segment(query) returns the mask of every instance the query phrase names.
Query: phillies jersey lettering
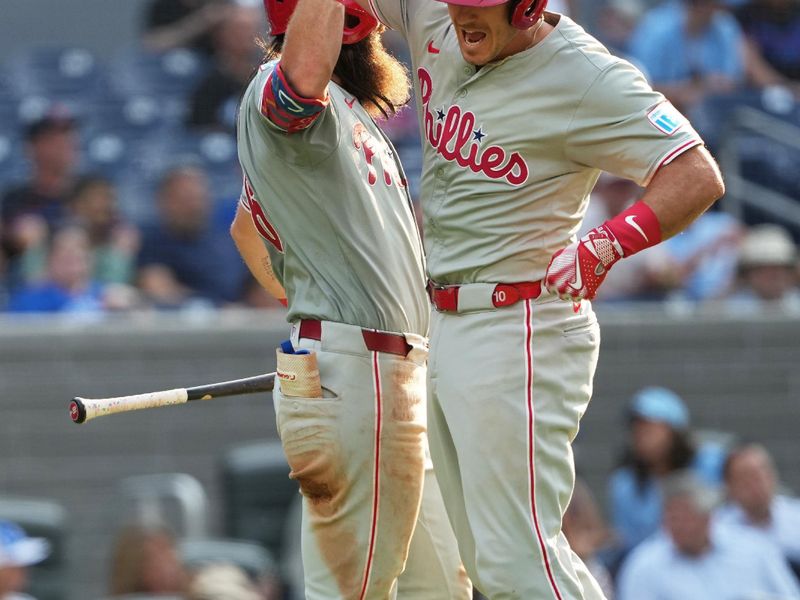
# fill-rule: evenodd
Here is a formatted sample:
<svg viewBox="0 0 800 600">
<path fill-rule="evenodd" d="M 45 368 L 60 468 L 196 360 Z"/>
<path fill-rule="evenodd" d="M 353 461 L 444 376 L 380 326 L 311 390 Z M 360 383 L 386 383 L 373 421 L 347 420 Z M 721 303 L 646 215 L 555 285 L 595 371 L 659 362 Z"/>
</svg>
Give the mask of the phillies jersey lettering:
<svg viewBox="0 0 800 600">
<path fill-rule="evenodd" d="M 589 193 L 602 170 L 647 185 L 659 167 L 702 142 L 687 120 L 650 87 L 638 69 L 608 51 L 567 16 L 552 14 L 554 29 L 533 48 L 477 69 L 464 60 L 445 4 L 429 0 L 371 0 L 378 19 L 407 38 L 410 50 L 423 151 L 421 193 L 429 274 L 438 284 L 533 281 L 542 278 L 552 255 L 574 241 L 589 202 Z"/>
<path fill-rule="evenodd" d="M 383 330 L 427 334 L 429 309 L 425 293 L 425 269 L 422 246 L 403 172 L 390 143 L 356 99 L 332 82 L 328 88 L 329 98 L 322 104 L 296 96 L 284 78 L 276 85 L 275 63 L 267 63 L 253 78 L 242 99 L 238 124 L 239 159 L 246 176 L 242 197 L 270 254 L 275 274 L 292 300 L 288 319 L 313 318 Z M 273 93 L 283 92 L 288 99 L 311 108 L 297 112 L 298 120 L 288 119 L 293 107 L 290 101 L 271 98 Z M 284 109 L 275 119 L 275 107 L 263 112 L 265 94 Z"/>
<path fill-rule="evenodd" d="M 476 128 L 476 115 L 470 111 L 464 111 L 457 105 L 450 106 L 446 111 L 437 108 L 435 117 L 430 106 L 430 100 L 433 89 L 433 82 L 431 76 L 426 69 L 420 68 L 417 73 L 424 114 L 424 125 L 423 130 L 426 141 L 447 161 L 454 161 L 461 167 L 468 168 L 475 173 L 482 173 L 491 179 L 504 179 L 513 185 L 521 185 L 527 180 L 529 171 L 524 159 L 518 152 L 508 153 L 500 146 L 490 146 L 481 149 L 481 143 L 486 135 L 481 128 Z"/>
</svg>

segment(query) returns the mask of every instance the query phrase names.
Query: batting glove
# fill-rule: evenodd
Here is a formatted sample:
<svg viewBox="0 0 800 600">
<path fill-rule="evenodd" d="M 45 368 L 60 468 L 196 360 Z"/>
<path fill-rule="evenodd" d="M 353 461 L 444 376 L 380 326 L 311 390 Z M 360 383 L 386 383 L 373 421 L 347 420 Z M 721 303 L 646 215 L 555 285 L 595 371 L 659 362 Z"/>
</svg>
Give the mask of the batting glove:
<svg viewBox="0 0 800 600">
<path fill-rule="evenodd" d="M 578 241 L 559 251 L 551 259 L 545 277 L 545 285 L 550 291 L 558 294 L 561 299 L 566 300 L 579 301 L 583 299 L 593 300 L 598 288 L 605 278 L 609 269 L 624 256 L 623 250 L 612 233 L 602 226 L 592 230 Z"/>
<path fill-rule="evenodd" d="M 544 278 L 544 285 L 551 292 L 558 294 L 561 299 L 576 302 L 593 299 L 611 267 L 621 259 L 632 255 L 661 241 L 660 225 L 655 215 L 648 205 L 640 201 L 630 208 L 602 225 L 590 231 L 578 241 L 555 253 L 551 259 Z"/>
</svg>

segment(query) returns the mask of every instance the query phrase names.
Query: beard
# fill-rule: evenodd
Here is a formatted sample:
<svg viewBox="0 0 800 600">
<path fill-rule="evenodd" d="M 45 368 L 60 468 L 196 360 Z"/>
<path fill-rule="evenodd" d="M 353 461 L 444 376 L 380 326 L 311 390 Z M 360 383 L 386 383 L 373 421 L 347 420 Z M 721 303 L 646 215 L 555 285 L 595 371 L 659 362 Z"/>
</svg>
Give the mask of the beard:
<svg viewBox="0 0 800 600">
<path fill-rule="evenodd" d="M 333 74 L 340 80 L 340 85 L 357 99 L 373 118 L 390 118 L 409 102 L 410 83 L 408 71 L 399 60 L 389 53 L 383 44 L 381 36 L 384 28 L 380 27 L 355 44 L 343 45 Z"/>
</svg>

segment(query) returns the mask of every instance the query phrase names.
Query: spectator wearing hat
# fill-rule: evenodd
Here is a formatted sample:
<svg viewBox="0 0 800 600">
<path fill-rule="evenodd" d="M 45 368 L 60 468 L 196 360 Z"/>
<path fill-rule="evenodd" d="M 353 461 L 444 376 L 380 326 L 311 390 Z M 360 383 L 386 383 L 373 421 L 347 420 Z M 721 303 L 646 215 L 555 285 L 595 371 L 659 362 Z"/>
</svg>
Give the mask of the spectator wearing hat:
<svg viewBox="0 0 800 600">
<path fill-rule="evenodd" d="M 50 549 L 49 542 L 43 538 L 36 538 L 28 537 L 22 528 L 10 521 L 0 520 L 0 600 L 35 600 L 29 595 L 22 592 L 27 586 L 27 568 L 42 561 L 49 555 Z"/>
<path fill-rule="evenodd" d="M 26 252 L 41 247 L 51 231 L 63 221 L 66 213 L 64 199 L 74 183 L 78 161 L 78 141 L 76 133 L 76 123 L 70 114 L 60 107 L 55 107 L 41 117 L 31 122 L 26 129 L 27 150 L 31 163 L 32 173 L 29 181 L 5 191 L 0 206 L 0 220 L 4 228 L 1 237 L 6 255 L 12 259 L 10 276 L 15 279 L 24 278 L 24 273 L 18 273 L 22 267 L 18 261 Z"/>
<path fill-rule="evenodd" d="M 800 313 L 800 289 L 798 289 L 797 256 L 797 247 L 788 233 L 783 227 L 771 224 L 765 224 L 751 228 L 745 237 L 740 250 L 738 266 L 739 272 L 739 287 L 728 300 L 728 305 L 731 310 L 738 312 L 776 309 Z"/>
<path fill-rule="evenodd" d="M 723 469 L 728 502 L 715 512 L 715 522 L 728 526 L 741 527 L 766 536 L 778 546 L 796 573 L 800 574 L 800 500 L 778 492 L 778 476 L 770 455 L 761 444 L 747 443 L 730 450 Z"/>
<path fill-rule="evenodd" d="M 664 504 L 663 530 L 634 549 L 623 566 L 618 579 L 617 600 L 797 600 L 800 596 L 800 589 L 776 546 L 763 537 L 743 530 L 712 525 L 711 513 L 717 501 L 717 493 L 687 471 L 671 475 L 663 484 Z"/>
<path fill-rule="evenodd" d="M 619 467 L 612 473 L 609 483 L 609 503 L 612 521 L 623 555 L 646 538 L 658 530 L 662 516 L 662 500 L 661 481 L 670 474 L 685 469 L 693 471 L 698 477 L 712 485 L 719 485 L 725 450 L 717 444 L 709 442 L 699 444 L 694 441 L 689 429 L 689 412 L 679 396 L 670 390 L 659 387 L 648 387 L 635 394 L 629 408 L 628 444 Z"/>
</svg>

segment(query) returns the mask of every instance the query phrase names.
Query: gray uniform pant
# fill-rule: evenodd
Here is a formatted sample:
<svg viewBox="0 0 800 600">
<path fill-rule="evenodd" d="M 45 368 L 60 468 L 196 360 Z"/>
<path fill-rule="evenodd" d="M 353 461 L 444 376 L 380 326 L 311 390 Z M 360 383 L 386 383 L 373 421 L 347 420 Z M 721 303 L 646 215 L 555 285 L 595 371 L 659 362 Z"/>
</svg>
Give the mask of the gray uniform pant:
<svg viewBox="0 0 800 600">
<path fill-rule="evenodd" d="M 406 357 L 367 350 L 359 327 L 323 321 L 321 341 L 298 339 L 295 327 L 292 338 L 295 347 L 316 352 L 324 398 L 303 398 L 284 396 L 277 385 L 274 396 L 278 430 L 294 478 L 298 480 L 303 496 L 301 535 L 306 599 L 311 600 L 383 600 L 397 597 L 424 600 L 466 600 L 471 597 L 471 586 L 457 553 L 456 545 L 432 471 L 426 476 L 425 454 L 426 436 L 425 381 L 426 339 L 413 334 L 404 334 L 412 349 Z M 408 568 L 398 584 L 408 557 Z"/>
<path fill-rule="evenodd" d="M 599 326 L 588 301 L 578 308 L 549 295 L 536 300 L 526 300 L 505 308 L 461 313 L 433 313 L 429 367 L 429 435 L 433 462 L 464 565 L 475 586 L 492 600 L 602 600 L 602 591 L 561 533 L 561 522 L 573 490 L 575 475 L 571 444 L 590 399 L 599 346 Z"/>
</svg>

